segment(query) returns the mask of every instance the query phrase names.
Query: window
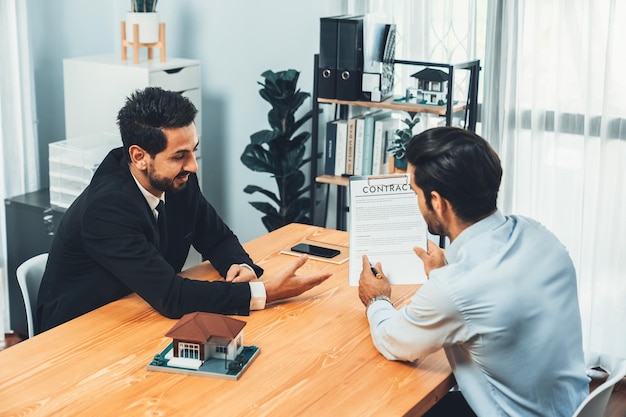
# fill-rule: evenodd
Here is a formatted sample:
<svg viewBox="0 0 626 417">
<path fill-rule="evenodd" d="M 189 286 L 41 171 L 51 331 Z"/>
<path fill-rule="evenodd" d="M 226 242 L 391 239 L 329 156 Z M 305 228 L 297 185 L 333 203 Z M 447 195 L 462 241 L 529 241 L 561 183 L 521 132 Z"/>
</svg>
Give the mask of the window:
<svg viewBox="0 0 626 417">
<path fill-rule="evenodd" d="M 182 358 L 196 359 L 200 359 L 199 352 L 199 344 L 194 344 L 182 342 L 179 342 L 178 346 L 179 348 L 179 352 L 178 356 Z"/>
</svg>

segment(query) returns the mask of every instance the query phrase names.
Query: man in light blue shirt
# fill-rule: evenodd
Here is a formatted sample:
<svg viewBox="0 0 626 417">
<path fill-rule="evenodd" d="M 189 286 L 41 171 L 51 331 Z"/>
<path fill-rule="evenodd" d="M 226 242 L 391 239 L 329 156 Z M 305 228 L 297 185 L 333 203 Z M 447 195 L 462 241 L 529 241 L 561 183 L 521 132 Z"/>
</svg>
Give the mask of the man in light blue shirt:
<svg viewBox="0 0 626 417">
<path fill-rule="evenodd" d="M 420 209 L 431 233 L 447 236 L 451 243 L 446 252 L 430 241 L 427 251 L 416 247 L 416 255 L 422 260 L 429 279 L 414 295 L 409 305 L 396 311 L 391 301 L 391 288 L 387 278 L 378 279 L 372 274 L 368 258 L 364 256 L 358 296 L 366 307 L 374 346 L 389 360 L 417 361 L 443 347 L 460 388 L 463 411 L 456 409 L 454 415 L 503 416 L 571 416 L 588 393 L 589 387 L 585 369 L 575 271 L 567 251 L 554 235 L 534 220 L 519 216 L 503 216 L 495 207 L 502 174 L 499 157 L 484 139 L 468 130 L 443 127 L 428 130 L 412 139 L 407 150 L 408 170 Z M 459 394 L 450 393 L 426 415 L 451 415 L 448 406 Z M 377 268 L 384 274 L 384 265 L 376 264 Z"/>
</svg>

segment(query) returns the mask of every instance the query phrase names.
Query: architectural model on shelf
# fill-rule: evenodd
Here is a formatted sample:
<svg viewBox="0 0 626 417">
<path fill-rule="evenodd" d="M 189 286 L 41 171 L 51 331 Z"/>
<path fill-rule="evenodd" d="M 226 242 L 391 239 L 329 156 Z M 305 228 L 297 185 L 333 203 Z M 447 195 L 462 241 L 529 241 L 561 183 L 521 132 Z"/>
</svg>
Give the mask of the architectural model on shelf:
<svg viewBox="0 0 626 417">
<path fill-rule="evenodd" d="M 411 75 L 416 81 L 415 87 L 406 89 L 405 101 L 408 103 L 425 104 L 443 106 L 447 103 L 448 81 L 448 74 L 443 71 L 431 68 L 426 68 Z"/>
</svg>

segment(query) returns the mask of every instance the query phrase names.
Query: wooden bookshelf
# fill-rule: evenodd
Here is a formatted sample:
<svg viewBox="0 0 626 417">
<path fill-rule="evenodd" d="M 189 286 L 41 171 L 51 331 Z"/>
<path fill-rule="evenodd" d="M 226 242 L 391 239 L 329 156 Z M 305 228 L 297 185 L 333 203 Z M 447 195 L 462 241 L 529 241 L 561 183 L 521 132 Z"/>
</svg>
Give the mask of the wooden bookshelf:
<svg viewBox="0 0 626 417">
<path fill-rule="evenodd" d="M 445 116 L 447 113 L 447 106 L 443 105 L 439 106 L 422 104 L 409 103 L 391 98 L 381 102 L 361 101 L 351 101 L 322 98 L 318 98 L 318 103 L 324 103 L 340 105 L 356 106 L 372 108 L 377 108 L 395 110 L 400 110 L 408 112 L 425 113 L 441 116 Z M 459 103 L 452 106 L 452 112 L 455 113 L 466 109 L 466 103 Z"/>
</svg>

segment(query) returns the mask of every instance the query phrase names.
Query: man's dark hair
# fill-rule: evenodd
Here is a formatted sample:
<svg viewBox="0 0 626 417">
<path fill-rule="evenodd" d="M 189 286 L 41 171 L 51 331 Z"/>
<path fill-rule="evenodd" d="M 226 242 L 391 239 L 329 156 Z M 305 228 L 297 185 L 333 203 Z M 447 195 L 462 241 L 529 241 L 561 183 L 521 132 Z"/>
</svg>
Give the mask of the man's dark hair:
<svg viewBox="0 0 626 417">
<path fill-rule="evenodd" d="M 427 130 L 413 137 L 408 144 L 406 152 L 407 162 L 415 167 L 414 182 L 423 190 L 427 207 L 432 210 L 431 191 L 436 191 L 450 202 L 455 213 L 464 222 L 476 222 L 496 210 L 497 197 L 502 175 L 502 169 L 499 157 L 487 141 L 472 131 L 453 127 L 439 127 Z"/>
<path fill-rule="evenodd" d="M 162 129 L 167 128 L 181 128 L 190 125 L 194 120 L 198 110 L 189 99 L 174 91 L 167 91 L 157 87 L 148 87 L 143 90 L 136 90 L 127 98 L 125 104 L 120 110 L 117 118 L 126 158 L 130 158 L 128 152 L 130 145 L 138 145 L 154 158 L 156 154 L 164 150 L 167 145 L 167 140 Z"/>
</svg>

